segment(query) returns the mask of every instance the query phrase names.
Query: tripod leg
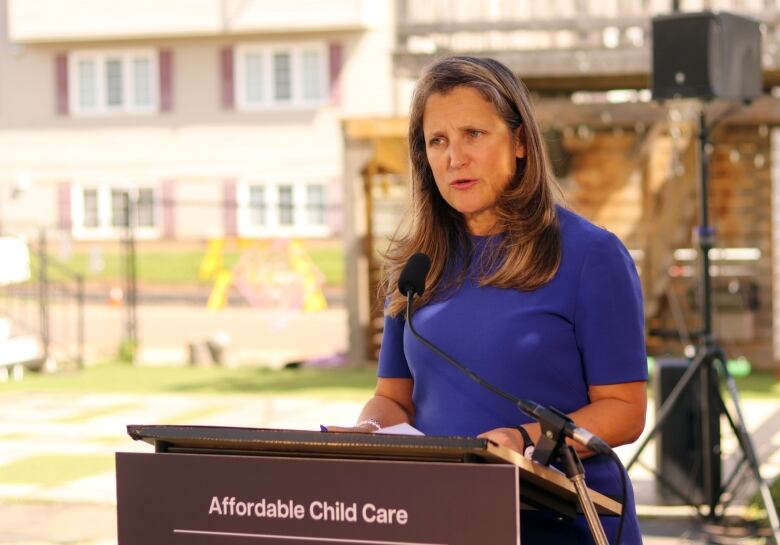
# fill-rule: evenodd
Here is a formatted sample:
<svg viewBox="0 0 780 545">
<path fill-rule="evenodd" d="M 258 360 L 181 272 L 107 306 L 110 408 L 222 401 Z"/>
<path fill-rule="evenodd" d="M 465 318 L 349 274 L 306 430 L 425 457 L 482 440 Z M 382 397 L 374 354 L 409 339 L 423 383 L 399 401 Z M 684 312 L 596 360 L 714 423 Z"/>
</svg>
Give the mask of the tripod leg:
<svg viewBox="0 0 780 545">
<path fill-rule="evenodd" d="M 637 460 L 647 445 L 661 428 L 676 404 L 678 399 L 691 381 L 703 363 L 709 356 L 705 350 L 695 357 L 671 392 L 669 396 L 664 402 L 655 416 L 655 421 L 653 427 L 640 444 L 636 452 L 626 465 L 626 471 L 630 470 L 633 465 Z"/>
<path fill-rule="evenodd" d="M 724 516 L 729 505 L 735 498 L 737 493 L 737 489 L 744 477 L 744 473 L 750 469 L 746 466 L 747 458 L 743 453 L 733 470 L 726 480 L 721 489 L 720 494 L 727 499 L 722 500 L 720 506 L 720 513 L 716 516 L 720 517 Z M 736 425 L 724 401 L 722 396 L 718 395 L 718 399 L 720 408 L 720 413 L 726 417 L 732 431 L 736 429 Z M 739 436 L 735 434 L 739 443 Z"/>
<path fill-rule="evenodd" d="M 780 521 L 768 486 L 760 474 L 760 466 L 751 441 L 745 426 L 739 400 L 739 394 L 734 380 L 728 371 L 725 360 L 719 358 L 727 389 L 732 400 L 737 419 L 729 418 L 730 422 L 756 481 L 765 508 L 776 545 L 780 545 Z"/>
<path fill-rule="evenodd" d="M 721 490 L 720 422 L 720 411 L 722 404 L 719 392 L 717 371 L 712 363 L 720 357 L 719 351 L 710 351 L 711 358 L 707 360 L 707 365 L 703 366 L 699 374 L 700 392 L 699 406 L 701 413 L 701 437 L 702 471 L 703 480 L 702 484 L 703 500 L 708 506 L 707 520 L 717 520 L 717 507 L 720 502 Z"/>
</svg>

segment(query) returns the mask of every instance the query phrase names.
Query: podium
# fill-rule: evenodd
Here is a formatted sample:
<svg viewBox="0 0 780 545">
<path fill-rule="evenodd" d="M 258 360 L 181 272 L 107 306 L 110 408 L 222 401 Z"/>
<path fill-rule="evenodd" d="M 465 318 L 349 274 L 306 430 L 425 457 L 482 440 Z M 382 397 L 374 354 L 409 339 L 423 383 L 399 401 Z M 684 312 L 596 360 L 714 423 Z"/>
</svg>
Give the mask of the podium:
<svg viewBox="0 0 780 545">
<path fill-rule="evenodd" d="M 251 543 L 281 545 L 341 544 L 358 545 L 470 545 L 489 542 L 494 545 L 519 544 L 519 509 L 550 509 L 568 518 L 577 515 L 578 503 L 574 487 L 561 472 L 531 462 L 521 455 L 483 439 L 460 437 L 412 436 L 197 426 L 156 426 L 128 425 L 130 437 L 154 445 L 154 453 L 116 453 L 118 545 L 223 545 Z M 621 504 L 597 492 L 589 491 L 600 514 L 619 515 Z"/>
</svg>

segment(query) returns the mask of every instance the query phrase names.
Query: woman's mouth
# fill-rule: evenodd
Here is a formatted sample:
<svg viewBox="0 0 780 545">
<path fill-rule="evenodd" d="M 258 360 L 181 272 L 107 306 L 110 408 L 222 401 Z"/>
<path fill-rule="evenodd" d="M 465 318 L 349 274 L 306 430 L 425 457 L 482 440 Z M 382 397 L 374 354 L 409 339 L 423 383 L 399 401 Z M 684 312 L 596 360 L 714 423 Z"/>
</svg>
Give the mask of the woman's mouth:
<svg viewBox="0 0 780 545">
<path fill-rule="evenodd" d="M 464 190 L 470 188 L 478 183 L 478 179 L 459 179 L 450 183 L 450 186 L 456 189 L 460 190 Z"/>
</svg>

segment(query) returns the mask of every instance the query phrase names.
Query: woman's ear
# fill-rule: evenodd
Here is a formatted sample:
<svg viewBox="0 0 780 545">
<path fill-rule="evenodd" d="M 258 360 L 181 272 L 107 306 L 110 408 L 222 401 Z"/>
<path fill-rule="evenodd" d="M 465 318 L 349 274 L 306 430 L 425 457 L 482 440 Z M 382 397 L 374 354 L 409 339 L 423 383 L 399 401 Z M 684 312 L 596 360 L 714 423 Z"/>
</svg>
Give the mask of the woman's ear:
<svg viewBox="0 0 780 545">
<path fill-rule="evenodd" d="M 515 152 L 516 158 L 520 159 L 526 157 L 525 135 L 524 129 L 524 125 L 521 124 L 514 132 L 515 142 Z"/>
</svg>

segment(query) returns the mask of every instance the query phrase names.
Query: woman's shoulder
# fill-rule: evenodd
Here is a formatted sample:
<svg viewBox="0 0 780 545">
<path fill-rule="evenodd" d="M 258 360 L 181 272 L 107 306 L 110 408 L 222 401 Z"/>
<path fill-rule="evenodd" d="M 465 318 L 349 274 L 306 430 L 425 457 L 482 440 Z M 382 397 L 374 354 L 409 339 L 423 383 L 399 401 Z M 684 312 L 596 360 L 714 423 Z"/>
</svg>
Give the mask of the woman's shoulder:
<svg viewBox="0 0 780 545">
<path fill-rule="evenodd" d="M 581 262 L 592 251 L 598 251 L 615 252 L 623 254 L 627 254 L 625 247 L 618 237 L 608 230 L 593 223 L 575 212 L 557 204 L 556 209 L 559 221 L 563 253 L 564 257 L 573 258 L 574 261 Z"/>
<path fill-rule="evenodd" d="M 556 210 L 559 222 L 560 230 L 562 239 L 567 240 L 573 240 L 580 243 L 590 241 L 601 240 L 614 236 L 611 232 L 595 224 L 572 210 L 560 205 L 556 205 Z"/>
</svg>

